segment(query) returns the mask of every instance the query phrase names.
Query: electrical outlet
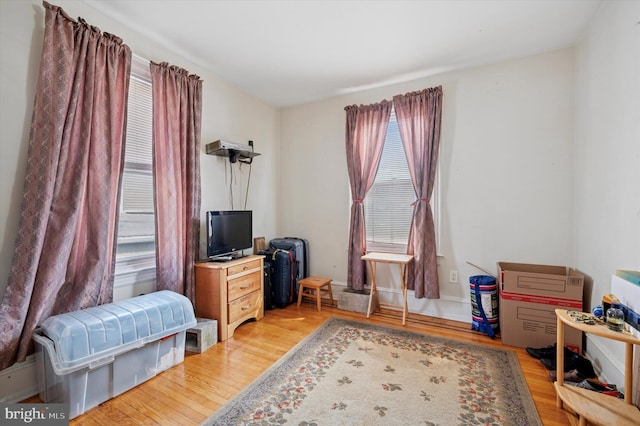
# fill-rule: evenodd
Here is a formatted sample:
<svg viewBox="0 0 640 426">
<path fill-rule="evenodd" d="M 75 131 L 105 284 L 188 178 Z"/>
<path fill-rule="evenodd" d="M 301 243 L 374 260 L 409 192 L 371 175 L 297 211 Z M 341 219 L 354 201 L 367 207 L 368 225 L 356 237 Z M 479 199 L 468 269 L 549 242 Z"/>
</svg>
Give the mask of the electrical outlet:
<svg viewBox="0 0 640 426">
<path fill-rule="evenodd" d="M 449 279 L 450 283 L 457 283 L 458 281 L 458 271 L 454 270 L 450 270 L 450 274 Z"/>
</svg>

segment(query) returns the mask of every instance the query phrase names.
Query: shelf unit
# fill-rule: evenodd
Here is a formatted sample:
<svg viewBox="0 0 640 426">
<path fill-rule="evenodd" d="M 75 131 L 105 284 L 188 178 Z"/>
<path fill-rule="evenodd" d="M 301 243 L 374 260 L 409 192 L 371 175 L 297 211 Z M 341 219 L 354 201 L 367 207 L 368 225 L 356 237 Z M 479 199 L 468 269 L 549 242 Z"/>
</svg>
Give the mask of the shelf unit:
<svg viewBox="0 0 640 426">
<path fill-rule="evenodd" d="M 564 348 L 565 325 L 584 332 L 625 343 L 625 397 L 624 401 L 620 399 L 573 386 L 565 386 L 563 374 L 559 374 L 555 386 L 557 394 L 557 406 L 562 409 L 564 405 L 576 414 L 567 413 L 571 423 L 582 426 L 589 424 L 599 425 L 636 426 L 640 425 L 640 410 L 632 403 L 633 389 L 633 355 L 634 345 L 640 345 L 640 340 L 628 331 L 616 332 L 608 329 L 604 324 L 597 322 L 591 325 L 584 322 L 579 322 L 565 309 L 556 309 L 557 325 L 557 348 Z M 557 350 L 557 366 L 564 366 L 564 350 Z M 592 318 L 592 314 L 584 313 L 578 313 Z"/>
<path fill-rule="evenodd" d="M 252 162 L 253 158 L 261 154 L 254 152 L 253 141 L 249 141 L 248 145 L 239 144 L 232 142 L 218 140 L 206 145 L 205 149 L 207 154 L 225 157 L 228 157 L 231 163 L 238 161 L 249 164 Z"/>
</svg>

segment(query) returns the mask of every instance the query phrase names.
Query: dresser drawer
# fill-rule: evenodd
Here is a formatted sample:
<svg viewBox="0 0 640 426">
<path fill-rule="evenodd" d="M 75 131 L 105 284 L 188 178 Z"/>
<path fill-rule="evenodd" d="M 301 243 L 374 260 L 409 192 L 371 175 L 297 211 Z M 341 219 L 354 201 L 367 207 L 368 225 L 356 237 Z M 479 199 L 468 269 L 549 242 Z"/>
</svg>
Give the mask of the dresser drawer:
<svg viewBox="0 0 640 426">
<path fill-rule="evenodd" d="M 245 272 L 249 271 L 253 269 L 257 269 L 261 271 L 262 267 L 262 263 L 261 259 L 248 262 L 238 265 L 228 267 L 227 271 L 227 275 L 229 279 L 233 279 L 233 276 Z"/>
<path fill-rule="evenodd" d="M 254 291 L 260 290 L 261 275 L 263 271 L 257 271 L 228 281 L 228 301 L 231 302 L 236 299 Z"/>
<path fill-rule="evenodd" d="M 262 292 L 256 291 L 246 295 L 229 303 L 228 308 L 229 324 L 245 318 L 253 318 L 258 310 L 260 309 L 263 296 Z"/>
</svg>

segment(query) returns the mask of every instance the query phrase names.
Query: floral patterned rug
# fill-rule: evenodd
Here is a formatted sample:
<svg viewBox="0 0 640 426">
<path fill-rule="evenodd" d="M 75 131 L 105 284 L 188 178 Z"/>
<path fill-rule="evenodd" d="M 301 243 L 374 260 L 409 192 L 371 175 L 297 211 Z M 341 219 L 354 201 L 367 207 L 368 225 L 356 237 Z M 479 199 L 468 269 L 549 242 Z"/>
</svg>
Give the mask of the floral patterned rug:
<svg viewBox="0 0 640 426">
<path fill-rule="evenodd" d="M 514 352 L 344 319 L 331 318 L 295 347 L 242 392 L 205 421 L 203 425 L 294 425 L 298 426 L 331 425 L 542 425 Z"/>
</svg>

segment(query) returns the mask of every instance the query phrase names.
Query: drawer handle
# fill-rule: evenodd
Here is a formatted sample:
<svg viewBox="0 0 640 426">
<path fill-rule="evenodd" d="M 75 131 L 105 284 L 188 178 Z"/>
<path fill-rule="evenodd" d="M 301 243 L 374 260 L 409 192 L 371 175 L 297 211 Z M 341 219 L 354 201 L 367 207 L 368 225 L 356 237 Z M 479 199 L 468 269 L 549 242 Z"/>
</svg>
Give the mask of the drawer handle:
<svg viewBox="0 0 640 426">
<path fill-rule="evenodd" d="M 253 306 L 250 304 L 248 305 L 242 306 L 241 309 L 244 310 L 250 309 Z"/>
<path fill-rule="evenodd" d="M 249 267 L 248 266 L 244 266 L 243 269 L 243 271 L 245 271 L 249 269 Z"/>
<path fill-rule="evenodd" d="M 242 290 L 252 287 L 249 285 L 245 286 L 241 286 L 240 289 Z"/>
</svg>

